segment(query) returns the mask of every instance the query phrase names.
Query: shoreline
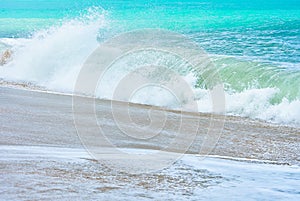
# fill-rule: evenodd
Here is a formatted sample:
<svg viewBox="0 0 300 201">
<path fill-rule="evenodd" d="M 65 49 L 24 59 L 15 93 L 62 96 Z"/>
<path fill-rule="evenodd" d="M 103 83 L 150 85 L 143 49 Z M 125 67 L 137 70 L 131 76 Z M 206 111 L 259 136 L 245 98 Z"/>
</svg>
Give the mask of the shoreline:
<svg viewBox="0 0 300 201">
<path fill-rule="evenodd" d="M 50 94 L 54 95 L 63 96 L 73 97 L 73 96 L 82 98 L 91 99 L 98 101 L 109 102 L 113 102 L 126 105 L 134 106 L 138 107 L 153 108 L 157 110 L 168 111 L 166 112 L 177 113 L 186 114 L 194 116 L 198 116 L 198 115 L 210 117 L 211 116 L 223 118 L 227 119 L 236 120 L 244 119 L 245 121 L 252 122 L 260 124 L 265 124 L 266 126 L 275 127 L 283 127 L 287 129 L 298 129 L 300 134 L 300 126 L 285 124 L 280 124 L 273 122 L 268 121 L 261 119 L 255 118 L 255 119 L 248 117 L 241 116 L 230 114 L 220 114 L 201 112 L 193 112 L 168 108 L 164 108 L 164 107 L 145 104 L 128 102 L 116 100 L 104 99 L 88 96 L 87 95 L 67 93 L 62 92 L 52 91 L 42 87 L 39 87 L 35 85 L 31 85 L 27 86 L 26 84 L 16 83 L 5 81 L 1 79 L 0 80 L 0 88 L 8 88 L 18 90 L 30 91 L 33 92 Z"/>
<path fill-rule="evenodd" d="M 275 200 L 280 200 L 284 198 L 295 201 L 299 199 L 299 183 L 297 179 L 300 173 L 299 166 L 294 166 L 263 163 L 256 163 L 244 161 L 237 161 L 208 157 L 204 159 L 195 155 L 186 154 L 171 166 L 155 172 L 144 174 L 128 174 L 116 171 L 93 159 L 83 149 L 57 147 L 5 146 L 0 146 L 0 152 L 4 156 L 0 158 L 1 174 L 1 183 L 0 190 L 2 199 L 9 200 L 40 200 L 41 197 L 47 200 L 57 199 L 62 200 L 78 199 L 97 200 L 165 200 L 169 199 L 192 200 L 222 200 L 226 197 L 235 200 L 239 200 L 241 196 L 251 200 L 257 200 L 270 197 Z"/>
<path fill-rule="evenodd" d="M 58 95 L 33 91 L 14 89 L 0 86 L 1 100 L 1 117 L 2 125 L 0 141 L 0 145 L 35 145 L 67 147 L 82 147 L 82 143 L 77 134 L 73 122 L 72 101 L 72 97 L 63 95 Z M 247 118 L 226 116 L 223 132 L 218 142 L 212 151 L 210 155 L 217 155 L 221 157 L 244 158 L 244 159 L 277 162 L 281 164 L 300 165 L 299 147 L 300 141 L 300 128 L 279 126 L 253 120 Z M 156 149 L 158 150 L 167 145 L 174 132 L 173 126 L 180 113 L 169 111 L 163 111 L 172 117 L 170 122 L 166 123 L 166 130 L 162 136 L 157 140 L 150 140 L 146 142 L 133 141 L 126 138 L 109 135 L 117 147 L 124 148 Z M 203 142 L 203 135 L 206 131 L 204 126 L 209 122 L 209 118 L 219 119 L 215 115 L 201 114 L 195 115 L 187 113 L 185 115 L 190 119 L 192 127 L 196 117 L 201 119 L 200 134 L 196 136 L 186 154 L 199 154 L 199 149 Z M 109 110 L 110 101 L 102 100 L 96 100 L 97 104 L 97 109 L 101 114 L 98 118 L 103 124 L 103 128 L 114 134 L 119 132 L 113 124 L 113 120 Z M 142 117 L 149 106 L 129 104 L 137 118 Z M 115 106 L 120 110 L 124 110 L 124 103 L 120 102 L 116 102 Z M 188 138 L 189 127 L 188 125 L 186 138 Z M 158 107 L 155 111 L 160 112 Z M 181 152 L 183 150 L 172 150 Z M 83 98 L 84 102 L 88 99 Z"/>
</svg>

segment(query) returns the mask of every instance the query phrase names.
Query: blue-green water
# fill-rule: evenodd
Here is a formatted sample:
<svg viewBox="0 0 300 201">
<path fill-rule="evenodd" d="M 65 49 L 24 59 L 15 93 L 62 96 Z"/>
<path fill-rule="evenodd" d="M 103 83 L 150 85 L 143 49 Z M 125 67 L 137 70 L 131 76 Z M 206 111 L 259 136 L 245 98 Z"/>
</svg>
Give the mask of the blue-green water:
<svg viewBox="0 0 300 201">
<path fill-rule="evenodd" d="M 192 0 L 188 1 L 168 0 L 147 1 L 143 0 L 76 0 L 0 0 L 0 50 L 3 51 L 8 48 L 14 49 L 15 53 L 13 68 L 20 73 L 18 80 L 32 81 L 50 88 L 49 82 L 54 83 L 60 83 L 63 89 L 69 88 L 61 83 L 54 72 L 59 70 L 66 73 L 65 66 L 70 65 L 79 65 L 97 45 L 94 38 L 99 42 L 126 31 L 147 28 L 161 28 L 181 33 L 195 41 L 206 51 L 211 55 L 214 60 L 229 95 L 228 100 L 234 99 L 232 105 L 228 111 L 230 113 L 281 122 L 298 124 L 300 120 L 300 13 L 300 0 L 254 0 L 250 1 L 238 0 Z M 1 74 L 2 79 L 17 80 L 12 76 L 15 72 Z M 259 110 L 270 111 L 265 116 L 260 114 Z M 25 52 L 14 46 L 25 47 Z M 40 59 L 32 59 L 33 55 L 38 55 Z M 49 55 L 53 55 L 53 60 L 49 60 Z M 54 60 L 62 61 L 53 63 Z M 81 44 L 85 41 L 85 47 Z M 90 22 L 94 20 L 98 23 Z M 39 38 L 43 38 L 41 43 Z M 69 55 L 70 59 L 66 59 Z"/>
<path fill-rule="evenodd" d="M 193 39 L 203 44 L 204 48 L 211 53 L 228 55 L 253 56 L 260 59 L 281 62 L 300 63 L 300 1 L 296 0 L 266 0 L 262 1 L 258 0 L 251 1 L 229 0 L 201 0 L 187 1 L 163 0 L 149 1 L 141 0 L 131 1 L 127 0 L 123 1 L 99 0 L 79 0 L 75 1 L 69 0 L 2 0 L 0 6 L 0 37 L 27 37 L 37 30 L 59 23 L 64 19 L 69 18 L 73 18 L 84 13 L 89 8 L 93 6 L 100 6 L 108 12 L 108 19 L 112 20 L 111 28 L 117 32 L 134 29 L 147 28 L 162 28 L 172 30 L 191 35 Z"/>
</svg>

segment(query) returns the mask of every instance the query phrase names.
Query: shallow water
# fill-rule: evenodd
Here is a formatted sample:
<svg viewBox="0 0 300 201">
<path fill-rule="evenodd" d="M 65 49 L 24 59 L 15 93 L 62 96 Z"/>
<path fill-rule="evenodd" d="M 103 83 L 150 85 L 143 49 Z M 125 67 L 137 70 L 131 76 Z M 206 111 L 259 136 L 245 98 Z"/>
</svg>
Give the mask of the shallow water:
<svg viewBox="0 0 300 201">
<path fill-rule="evenodd" d="M 299 182 L 300 170 L 299 166 L 276 165 L 234 161 L 217 158 L 207 158 L 203 159 L 194 155 L 186 155 L 171 166 L 163 170 L 152 173 L 138 175 L 121 173 L 107 167 L 91 158 L 84 149 L 68 148 L 45 146 L 36 146 L 0 145 L 0 152 L 3 157 L 0 158 L 1 174 L 1 184 L 0 188 L 1 194 L 1 199 L 6 200 L 58 199 L 60 200 L 81 199 L 144 200 L 164 200 L 168 199 L 185 200 L 224 200 L 224 198 L 234 200 L 258 200 L 265 199 L 280 200 L 284 199 L 299 200 Z M 137 154 L 144 150 L 134 150 Z"/>
</svg>

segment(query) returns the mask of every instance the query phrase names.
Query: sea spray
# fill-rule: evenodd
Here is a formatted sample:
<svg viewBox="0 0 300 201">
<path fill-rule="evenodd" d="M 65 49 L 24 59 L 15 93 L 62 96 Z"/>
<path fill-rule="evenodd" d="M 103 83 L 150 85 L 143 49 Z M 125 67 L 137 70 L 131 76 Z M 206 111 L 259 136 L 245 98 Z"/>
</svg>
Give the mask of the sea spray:
<svg viewBox="0 0 300 201">
<path fill-rule="evenodd" d="M 11 62 L 1 69 L 1 76 L 7 80 L 18 82 L 30 82 L 40 86 L 42 86 L 52 90 L 56 90 L 62 92 L 71 92 L 73 89 L 75 80 L 78 73 L 85 60 L 98 45 L 97 37 L 100 28 L 105 26 L 108 24 L 105 20 L 105 12 L 97 8 L 92 8 L 85 15 L 71 20 L 66 20 L 59 26 L 54 26 L 48 29 L 39 31 L 34 34 L 32 38 L 26 40 L 14 50 L 13 62 Z"/>
<path fill-rule="evenodd" d="M 14 58 L 0 69 L 0 76 L 2 80 L 13 82 L 39 86 L 54 91 L 65 93 L 72 93 L 77 76 L 83 64 L 87 58 L 98 46 L 102 40 L 109 39 L 105 34 L 112 35 L 108 27 L 120 26 L 123 21 L 109 20 L 115 16 L 108 15 L 106 11 L 100 8 L 93 7 L 84 11 L 80 16 L 72 19 L 65 19 L 47 29 L 39 30 L 28 38 L 0 38 L 0 44 L 1 52 L 11 48 Z M 278 65 L 274 62 L 266 62 L 252 59 L 261 55 L 267 56 L 268 51 L 273 51 L 274 48 L 268 49 L 262 48 L 254 57 L 240 57 L 224 55 L 210 55 L 219 73 L 224 85 L 226 96 L 226 110 L 227 114 L 266 120 L 275 123 L 300 126 L 300 91 L 299 87 L 300 79 L 300 73 L 296 63 Z M 193 88 L 198 105 L 199 112 L 212 112 L 211 99 L 209 93 L 200 77 L 191 72 L 189 68 L 179 65 L 172 68 L 181 68 L 182 76 Z M 150 104 L 177 109 L 176 101 L 167 93 L 163 91 L 156 91 L 155 87 L 147 89 L 150 91 L 137 94 L 131 99 L 133 103 Z M 102 91 L 96 93 L 98 98 L 107 99 L 112 99 L 112 83 L 117 76 L 127 72 L 124 63 L 120 63 L 117 71 L 107 77 L 107 81 L 101 84 Z M 205 36 L 193 37 L 193 34 L 187 35 L 199 43 L 201 47 L 213 53 L 217 53 L 219 43 L 210 42 L 210 44 L 204 43 L 204 39 L 216 41 L 220 39 L 220 34 L 207 32 Z M 243 44 L 239 38 L 234 39 L 224 37 L 223 41 L 232 45 L 236 44 L 236 40 Z M 269 32 L 270 37 L 281 37 L 279 32 Z M 145 63 L 150 57 L 139 55 L 140 61 Z M 297 59 L 297 43 L 294 52 L 295 56 L 288 60 Z M 297 42 L 297 37 L 293 35 L 289 38 Z M 228 50 L 228 54 L 235 55 L 236 53 Z M 293 16 L 286 16 L 287 19 L 294 19 Z M 290 33 L 298 33 L 296 29 Z M 252 41 L 249 45 L 256 43 Z"/>
</svg>

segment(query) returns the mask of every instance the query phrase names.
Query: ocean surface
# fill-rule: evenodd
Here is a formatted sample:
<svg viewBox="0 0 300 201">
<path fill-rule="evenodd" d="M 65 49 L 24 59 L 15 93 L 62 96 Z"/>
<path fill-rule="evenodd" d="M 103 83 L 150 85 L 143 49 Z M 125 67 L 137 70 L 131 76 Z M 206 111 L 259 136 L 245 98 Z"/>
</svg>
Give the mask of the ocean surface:
<svg viewBox="0 0 300 201">
<path fill-rule="evenodd" d="M 0 53 L 8 49 L 12 51 L 12 56 L 6 64 L 0 67 L 0 78 L 2 84 L 17 84 L 66 93 L 72 93 L 77 76 L 85 60 L 102 42 L 122 33 L 134 30 L 149 28 L 170 30 L 184 35 L 196 43 L 207 52 L 217 69 L 225 88 L 226 106 L 226 113 L 232 115 L 243 116 L 275 123 L 300 127 L 300 0 L 255 0 L 251 1 L 229 0 L 197 0 L 183 1 L 173 0 L 137 1 L 121 0 L 116 1 L 106 0 L 0 0 Z M 211 103 L 208 91 L 201 83 L 201 79 L 184 68 L 182 75 L 192 85 L 197 97 L 200 112 L 211 112 Z M 136 97 L 134 102 L 172 107 L 172 101 L 164 96 L 152 97 L 154 93 L 145 93 L 142 98 Z M 112 99 L 109 78 L 101 92 L 97 93 L 98 98 Z M 126 69 L 119 67 L 117 72 L 127 74 Z"/>
</svg>

